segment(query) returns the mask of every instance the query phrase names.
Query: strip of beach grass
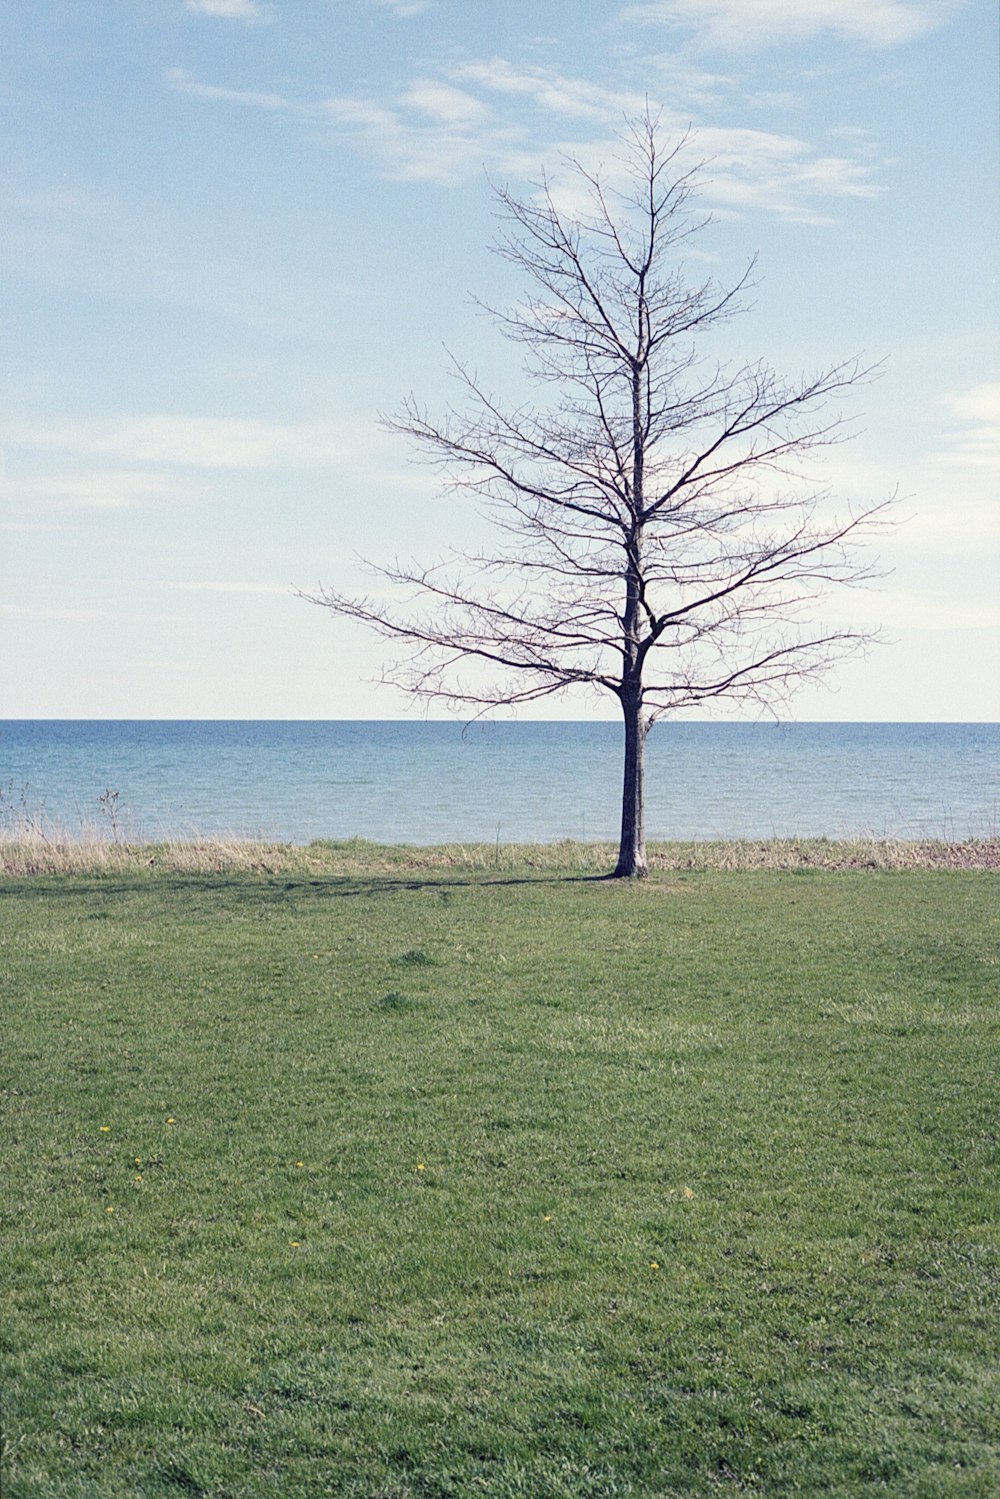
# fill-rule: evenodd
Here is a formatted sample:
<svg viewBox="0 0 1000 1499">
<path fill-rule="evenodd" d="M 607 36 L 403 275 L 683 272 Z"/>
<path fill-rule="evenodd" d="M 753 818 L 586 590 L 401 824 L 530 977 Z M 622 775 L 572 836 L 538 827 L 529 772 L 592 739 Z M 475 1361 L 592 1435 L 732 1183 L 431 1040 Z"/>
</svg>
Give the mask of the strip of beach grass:
<svg viewBox="0 0 1000 1499">
<path fill-rule="evenodd" d="M 257 851 L 248 867 L 212 851 L 113 850 L 120 863 L 18 870 L 1 883 L 5 1110 L 4 1499 L 146 1496 L 533 1496 L 702 1495 L 991 1496 L 1000 1490 L 997 1179 L 1000 905 L 994 869 L 863 861 L 860 845 L 769 845 L 673 846 L 642 884 L 601 882 L 608 850 L 573 844 L 540 850 L 383 850 L 355 843 Z"/>
<path fill-rule="evenodd" d="M 562 840 L 538 845 L 510 844 L 381 845 L 358 838 L 343 840 L 319 839 L 306 846 L 242 838 L 196 838 L 158 843 L 121 841 L 99 836 L 0 836 L 0 875 L 162 873 L 296 875 L 328 876 L 429 871 L 523 871 L 595 874 L 614 867 L 617 849 L 609 843 Z M 1000 837 L 957 841 L 868 838 L 843 839 L 797 838 L 650 843 L 648 851 L 652 871 L 826 869 L 831 870 L 891 870 L 940 868 L 1000 871 Z"/>
</svg>

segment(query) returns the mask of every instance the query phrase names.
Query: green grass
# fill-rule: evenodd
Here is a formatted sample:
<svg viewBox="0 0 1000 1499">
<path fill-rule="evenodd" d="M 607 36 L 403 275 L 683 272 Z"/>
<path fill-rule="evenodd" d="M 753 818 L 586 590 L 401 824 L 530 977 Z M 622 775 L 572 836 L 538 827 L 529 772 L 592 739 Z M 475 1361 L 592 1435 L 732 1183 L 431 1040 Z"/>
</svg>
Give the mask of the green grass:
<svg viewBox="0 0 1000 1499">
<path fill-rule="evenodd" d="M 0 886 L 5 1138 L 3 1209 L 4 1499 L 198 1496 L 238 1499 L 644 1496 L 993 1496 L 1000 1491 L 998 1356 L 998 882 L 995 872 L 674 871 L 631 885 L 515 867 L 424 866 L 414 853 L 339 874 L 192 874 L 153 868 L 9 879 Z"/>
</svg>

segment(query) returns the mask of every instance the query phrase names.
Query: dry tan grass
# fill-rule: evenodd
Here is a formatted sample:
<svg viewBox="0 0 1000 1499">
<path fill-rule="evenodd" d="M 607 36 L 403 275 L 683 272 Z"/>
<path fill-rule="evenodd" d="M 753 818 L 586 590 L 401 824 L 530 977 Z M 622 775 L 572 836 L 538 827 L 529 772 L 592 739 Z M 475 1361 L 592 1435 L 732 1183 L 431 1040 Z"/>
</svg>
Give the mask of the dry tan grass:
<svg viewBox="0 0 1000 1499">
<path fill-rule="evenodd" d="M 888 870 L 941 868 L 987 870 L 1000 870 L 1000 839 L 980 839 L 955 842 L 929 840 L 909 841 L 870 838 L 838 841 L 822 839 L 783 839 L 655 845 L 649 857 L 652 867 L 668 869 L 721 869 L 744 870 L 767 869 Z"/>
<path fill-rule="evenodd" d="M 305 846 L 235 839 L 203 838 L 155 844 L 117 842 L 96 837 L 78 839 L 19 834 L 0 838 L 0 873 L 11 876 L 157 874 L 328 876 L 429 871 L 556 871 L 601 874 L 613 867 L 617 850 L 612 844 L 565 841 L 540 845 L 455 844 L 426 847 L 376 845 L 359 839 L 342 842 L 319 841 Z M 1000 871 L 1000 839 L 916 842 L 872 839 L 838 841 L 777 839 L 651 844 L 649 854 L 652 871 L 854 870 L 961 869 Z"/>
</svg>

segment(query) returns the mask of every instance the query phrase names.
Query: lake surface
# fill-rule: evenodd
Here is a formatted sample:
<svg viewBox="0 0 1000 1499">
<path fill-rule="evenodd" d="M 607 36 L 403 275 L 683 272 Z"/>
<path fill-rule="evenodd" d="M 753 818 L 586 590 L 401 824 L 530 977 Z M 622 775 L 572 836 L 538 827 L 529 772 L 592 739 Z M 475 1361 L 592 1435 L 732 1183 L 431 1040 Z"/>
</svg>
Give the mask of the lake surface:
<svg viewBox="0 0 1000 1499">
<path fill-rule="evenodd" d="M 0 720 L 0 831 L 24 808 L 72 836 L 111 826 L 99 800 L 105 791 L 117 791 L 116 816 L 127 835 L 151 840 L 200 834 L 260 836 L 291 842 L 359 836 L 381 842 L 534 841 L 617 838 L 622 748 L 620 726 L 612 722 L 507 722 L 467 727 L 447 722 L 375 721 L 104 721 Z M 647 748 L 647 833 L 653 839 L 872 835 L 882 837 L 959 839 L 994 835 L 1000 827 L 1000 724 L 801 724 L 676 722 L 654 727 Z"/>
</svg>

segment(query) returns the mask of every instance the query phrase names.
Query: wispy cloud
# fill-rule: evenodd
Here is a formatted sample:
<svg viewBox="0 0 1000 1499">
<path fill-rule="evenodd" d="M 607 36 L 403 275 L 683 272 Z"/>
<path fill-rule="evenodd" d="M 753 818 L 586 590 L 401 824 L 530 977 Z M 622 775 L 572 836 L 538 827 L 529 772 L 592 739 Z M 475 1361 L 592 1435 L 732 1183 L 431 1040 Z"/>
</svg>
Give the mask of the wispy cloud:
<svg viewBox="0 0 1000 1499">
<path fill-rule="evenodd" d="M 292 101 L 277 93 L 271 92 L 235 89 L 197 82 L 187 70 L 176 68 L 167 69 L 165 76 L 168 85 L 176 91 L 209 101 L 246 105 L 265 110 L 293 110 L 299 107 Z"/>
<path fill-rule="evenodd" d="M 950 393 L 943 397 L 943 404 L 960 426 L 949 431 L 945 446 L 933 454 L 933 461 L 962 467 L 985 468 L 995 473 L 1000 472 L 1000 382 L 982 382 L 963 391 Z"/>
<path fill-rule="evenodd" d="M 34 605 L 23 605 L 15 603 L 0 603 L 0 616 L 15 619 L 80 623 L 119 617 L 105 610 L 92 608 L 50 607 Z"/>
<path fill-rule="evenodd" d="M 11 429 L 11 445 L 66 451 L 80 456 L 134 465 L 151 464 L 171 468 L 238 469 L 317 467 L 340 461 L 354 451 L 357 442 L 341 430 L 319 424 L 286 424 L 254 420 L 158 414 L 105 421 L 78 421 L 55 426 L 22 425 Z M 109 486 L 107 493 L 125 496 L 149 480 L 149 475 L 113 471 L 98 476 L 100 484 Z M 72 490 L 77 484 L 83 494 L 96 476 L 87 474 L 84 478 L 57 481 Z"/>
<path fill-rule="evenodd" d="M 257 0 L 185 0 L 186 9 L 190 12 L 219 18 L 253 22 L 269 21 L 273 19 L 273 13 L 270 6 L 260 4 Z"/>
<path fill-rule="evenodd" d="M 749 208 L 764 209 L 789 220 L 818 224 L 832 222 L 829 205 L 842 198 L 873 197 L 880 191 L 870 161 L 841 155 L 821 154 L 809 143 L 794 136 L 764 131 L 707 127 L 697 131 L 697 146 L 707 159 L 703 174 L 707 195 L 714 204 L 739 212 Z"/>
<path fill-rule="evenodd" d="M 946 23 L 956 11 L 956 0 L 645 0 L 622 9 L 618 19 L 624 24 L 662 26 L 691 35 L 703 45 L 733 53 L 827 34 L 871 48 L 889 48 L 910 42 Z"/>
<path fill-rule="evenodd" d="M 860 590 L 852 594 L 852 614 L 858 623 L 879 625 L 891 632 L 898 630 L 931 630 L 936 633 L 960 630 L 994 630 L 1000 628 L 1000 599 L 985 598 L 956 600 L 944 590 L 937 593 L 915 589 L 883 588 L 875 590 Z"/>
<path fill-rule="evenodd" d="M 174 591 L 206 592 L 215 594 L 249 596 L 292 596 L 292 585 L 264 582 L 217 580 L 194 580 L 176 581 L 152 580 L 149 586 L 155 586 Z"/>
<path fill-rule="evenodd" d="M 540 110 L 552 115 L 602 122 L 620 122 L 622 115 L 643 109 L 646 97 L 637 91 L 610 90 L 587 80 L 567 77 L 551 67 L 515 65 L 498 56 L 484 60 L 472 60 L 453 66 L 450 71 L 453 78 L 481 86 L 488 94 L 515 96 L 529 100 Z"/>
<path fill-rule="evenodd" d="M 369 2 L 389 9 L 395 14 L 402 18 L 412 18 L 432 8 L 434 0 L 371 0 Z"/>
<path fill-rule="evenodd" d="M 537 170 L 538 152 L 527 152 L 528 132 L 524 125 L 507 126 L 487 104 L 449 79 L 416 78 L 388 102 L 364 96 L 334 95 L 318 99 L 299 99 L 266 91 L 237 89 L 199 82 L 183 69 L 170 69 L 165 76 L 170 88 L 204 100 L 290 114 L 313 132 L 324 128 L 333 135 L 352 139 L 375 158 L 385 178 L 454 185 L 480 174 L 484 166 L 508 175 Z"/>
<path fill-rule="evenodd" d="M 423 73 L 387 99 L 339 95 L 316 100 L 297 99 L 273 92 L 203 83 L 181 69 L 166 74 L 169 86 L 204 101 L 293 114 L 313 131 L 321 124 L 370 153 L 384 177 L 454 186 L 487 169 L 508 177 L 534 177 L 544 161 L 563 151 L 579 155 L 591 165 L 612 157 L 623 118 L 646 108 L 646 97 L 636 91 L 608 89 L 550 67 L 520 65 L 497 57 L 453 63 L 438 76 Z M 797 137 L 767 131 L 708 126 L 695 130 L 697 150 L 710 164 L 706 175 L 710 202 L 736 212 L 754 207 L 801 222 L 830 222 L 829 204 L 839 199 L 874 195 L 878 190 L 870 142 L 855 143 L 846 136 L 844 152 L 825 153 Z M 663 121 L 681 131 L 688 121 L 667 111 Z M 508 108 L 512 97 L 518 100 L 517 111 Z"/>
<path fill-rule="evenodd" d="M 173 486 L 163 474 L 146 470 L 101 468 L 70 472 L 44 472 L 21 476 L 11 474 L 0 479 L 0 503 L 21 514 L 42 511 L 97 510 L 108 511 L 127 509 L 148 499 L 162 499 L 173 492 Z"/>
<path fill-rule="evenodd" d="M 473 127 L 485 122 L 489 114 L 488 106 L 468 92 L 446 82 L 429 78 L 420 78 L 411 83 L 402 93 L 400 101 L 403 106 L 444 126 Z"/>
</svg>

